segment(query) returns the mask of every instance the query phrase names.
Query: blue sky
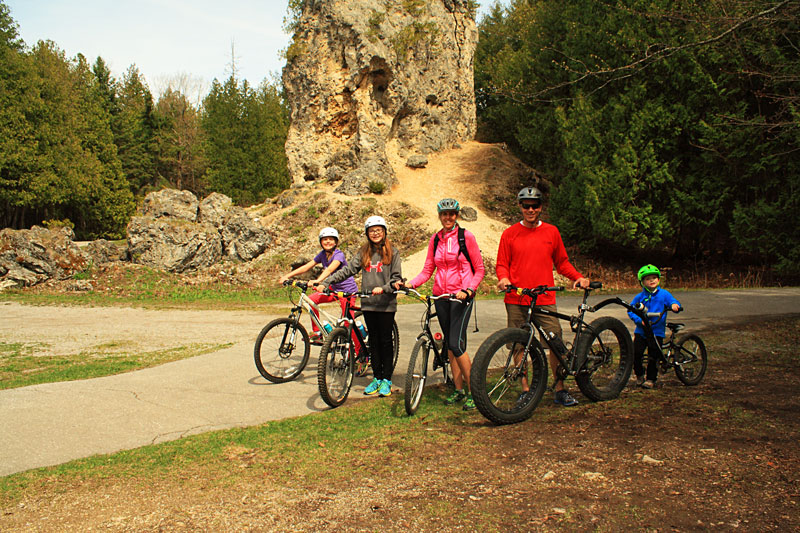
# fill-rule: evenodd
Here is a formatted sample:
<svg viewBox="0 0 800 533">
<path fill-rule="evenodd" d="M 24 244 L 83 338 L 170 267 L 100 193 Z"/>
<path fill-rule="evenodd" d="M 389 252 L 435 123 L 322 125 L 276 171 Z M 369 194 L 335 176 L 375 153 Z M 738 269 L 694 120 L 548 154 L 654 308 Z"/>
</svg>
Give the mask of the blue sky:
<svg viewBox="0 0 800 533">
<path fill-rule="evenodd" d="M 281 28 L 288 2 L 277 0 L 107 0 L 4 0 L 18 26 L 21 37 L 30 46 L 43 39 L 53 40 L 70 58 L 81 52 L 92 64 L 97 56 L 102 56 L 117 78 L 134 62 L 156 95 L 171 82 L 181 78 L 186 91 L 196 90 L 203 94 L 213 78 L 224 79 L 230 74 L 232 47 L 238 76 L 255 85 L 271 75 L 278 75 L 283 65 L 280 52 L 288 43 L 289 37 Z M 487 0 L 481 8 L 478 17 L 495 1 Z"/>
</svg>

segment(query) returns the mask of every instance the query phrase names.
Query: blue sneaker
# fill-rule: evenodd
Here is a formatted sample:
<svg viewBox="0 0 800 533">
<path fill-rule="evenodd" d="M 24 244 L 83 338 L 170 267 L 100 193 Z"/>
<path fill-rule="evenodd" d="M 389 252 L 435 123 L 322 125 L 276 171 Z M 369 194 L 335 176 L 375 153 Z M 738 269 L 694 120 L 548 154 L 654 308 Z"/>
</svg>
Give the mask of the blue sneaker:
<svg viewBox="0 0 800 533">
<path fill-rule="evenodd" d="M 374 378 L 367 386 L 364 391 L 364 395 L 375 395 L 378 391 L 379 387 L 381 387 L 382 381 Z"/>
<path fill-rule="evenodd" d="M 393 393 L 391 391 L 392 382 L 385 379 L 380 382 L 380 386 L 378 392 L 380 396 L 385 397 L 389 396 Z"/>
<path fill-rule="evenodd" d="M 570 407 L 578 405 L 578 401 L 570 395 L 568 391 L 564 390 L 556 391 L 554 398 L 554 402 L 559 405 L 567 407 Z"/>
</svg>

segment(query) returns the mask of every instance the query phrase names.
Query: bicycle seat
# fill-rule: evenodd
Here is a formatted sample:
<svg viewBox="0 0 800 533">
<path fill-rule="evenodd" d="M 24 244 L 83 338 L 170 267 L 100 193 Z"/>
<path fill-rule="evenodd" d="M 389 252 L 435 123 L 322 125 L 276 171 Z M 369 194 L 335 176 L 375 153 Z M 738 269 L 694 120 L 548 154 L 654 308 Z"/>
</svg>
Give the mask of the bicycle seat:
<svg viewBox="0 0 800 533">
<path fill-rule="evenodd" d="M 671 323 L 669 321 L 666 325 L 671 331 L 676 332 L 680 331 L 685 328 L 685 324 L 683 323 Z"/>
</svg>

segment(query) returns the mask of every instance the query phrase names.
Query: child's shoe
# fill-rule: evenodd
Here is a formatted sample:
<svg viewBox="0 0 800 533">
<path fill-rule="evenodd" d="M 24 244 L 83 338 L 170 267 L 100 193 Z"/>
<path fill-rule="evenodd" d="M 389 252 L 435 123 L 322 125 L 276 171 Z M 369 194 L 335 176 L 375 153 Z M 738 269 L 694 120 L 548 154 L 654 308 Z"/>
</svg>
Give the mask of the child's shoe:
<svg viewBox="0 0 800 533">
<path fill-rule="evenodd" d="M 466 395 L 463 389 L 456 389 L 450 396 L 445 399 L 445 405 L 452 405 L 459 402 L 464 399 Z"/>
<path fill-rule="evenodd" d="M 471 394 L 467 394 L 466 399 L 464 403 L 462 408 L 464 411 L 468 411 L 473 410 L 476 408 L 473 398 Z"/>
<path fill-rule="evenodd" d="M 567 407 L 577 406 L 579 402 L 569 394 L 569 392 L 565 390 L 560 390 L 555 392 L 554 399 L 554 403 L 562 406 Z"/>
<path fill-rule="evenodd" d="M 375 378 L 367 386 L 364 391 L 364 395 L 372 395 L 376 394 L 381 386 L 382 381 Z"/>
<path fill-rule="evenodd" d="M 391 390 L 392 382 L 385 379 L 380 382 L 379 390 L 378 388 L 378 394 L 383 397 L 390 396 L 392 394 Z"/>
<path fill-rule="evenodd" d="M 652 380 L 647 380 L 642 383 L 642 388 L 647 389 L 653 389 L 655 386 L 655 382 Z"/>
</svg>

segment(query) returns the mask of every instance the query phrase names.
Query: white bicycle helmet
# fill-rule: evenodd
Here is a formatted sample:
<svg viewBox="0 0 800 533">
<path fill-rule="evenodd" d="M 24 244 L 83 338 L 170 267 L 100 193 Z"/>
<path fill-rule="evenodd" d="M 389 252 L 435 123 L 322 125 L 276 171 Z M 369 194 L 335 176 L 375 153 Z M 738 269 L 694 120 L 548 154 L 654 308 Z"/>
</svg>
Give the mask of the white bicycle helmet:
<svg viewBox="0 0 800 533">
<path fill-rule="evenodd" d="M 330 227 L 326 227 L 321 230 L 319 234 L 319 241 L 326 237 L 331 237 L 335 238 L 338 244 L 340 239 L 338 231 L 334 228 Z"/>
<path fill-rule="evenodd" d="M 372 227 L 377 226 L 381 226 L 385 229 L 383 230 L 388 233 L 388 227 L 386 222 L 384 218 L 376 215 L 377 216 L 371 216 L 366 220 L 364 225 L 365 233 Z"/>
<path fill-rule="evenodd" d="M 532 186 L 528 186 L 519 191 L 517 198 L 519 203 L 525 200 L 543 200 L 543 196 L 542 192 L 538 189 Z"/>
</svg>

